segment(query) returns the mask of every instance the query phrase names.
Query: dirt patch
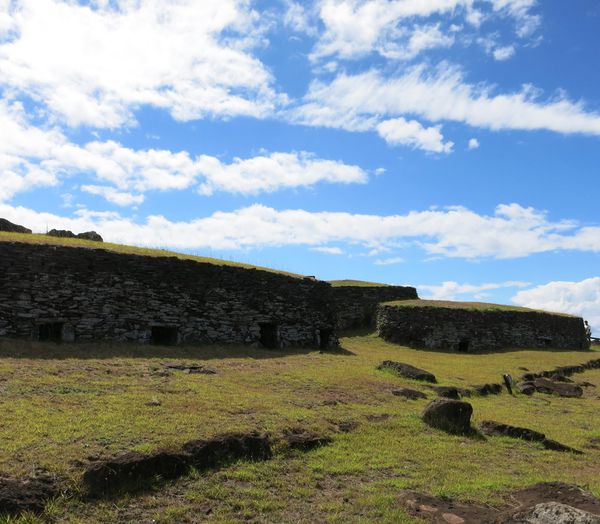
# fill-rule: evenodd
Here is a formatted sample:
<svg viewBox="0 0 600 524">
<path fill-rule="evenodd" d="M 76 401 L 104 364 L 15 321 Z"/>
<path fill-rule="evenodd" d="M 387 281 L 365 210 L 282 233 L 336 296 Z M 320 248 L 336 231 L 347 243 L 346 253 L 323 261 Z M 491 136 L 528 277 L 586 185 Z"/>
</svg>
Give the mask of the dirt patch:
<svg viewBox="0 0 600 524">
<path fill-rule="evenodd" d="M 44 508 L 47 501 L 59 495 L 60 489 L 56 480 L 48 476 L 43 476 L 21 479 L 0 474 L 0 514 L 8 514 L 15 515 L 24 512 L 29 512 L 40 513 Z"/>
<path fill-rule="evenodd" d="M 284 430 L 283 435 L 283 440 L 289 449 L 292 449 L 304 451 L 308 451 L 324 445 L 330 444 L 332 441 L 332 437 L 317 434 L 309 430 L 302 428 L 289 428 Z"/>
<path fill-rule="evenodd" d="M 466 504 L 447 499 L 419 493 L 412 491 L 403 491 L 399 497 L 399 503 L 413 515 L 434 523 L 447 524 L 507 524 L 528 521 L 520 519 L 524 514 L 541 504 L 555 502 L 591 514 L 591 518 L 600 516 L 600 501 L 592 495 L 576 486 L 556 482 L 539 484 L 506 494 L 506 499 L 510 502 L 498 508 L 474 504 Z"/>
</svg>

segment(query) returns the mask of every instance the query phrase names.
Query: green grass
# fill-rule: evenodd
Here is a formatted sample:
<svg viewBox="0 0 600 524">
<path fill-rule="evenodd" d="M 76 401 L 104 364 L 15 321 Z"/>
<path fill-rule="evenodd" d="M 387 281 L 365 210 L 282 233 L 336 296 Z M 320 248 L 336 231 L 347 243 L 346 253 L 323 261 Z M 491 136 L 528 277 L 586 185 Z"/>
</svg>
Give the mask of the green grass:
<svg viewBox="0 0 600 524">
<path fill-rule="evenodd" d="M 409 488 L 470 501 L 497 503 L 507 490 L 542 481 L 557 480 L 584 485 L 600 496 L 600 451 L 583 448 L 590 437 L 600 437 L 599 390 L 587 387 L 583 399 L 568 399 L 544 395 L 473 397 L 474 423 L 491 419 L 536 429 L 568 445 L 587 451 L 583 456 L 546 451 L 536 444 L 503 438 L 476 439 L 448 435 L 423 425 L 419 415 L 429 400 L 405 401 L 389 393 L 400 384 L 418 388 L 435 397 L 425 386 L 375 369 L 383 359 L 407 362 L 435 373 L 441 385 L 462 385 L 501 381 L 502 372 L 520 376 L 522 366 L 534 371 L 600 358 L 599 351 L 515 351 L 478 355 L 431 352 L 399 347 L 366 333 L 341 339 L 345 352 L 292 351 L 284 353 L 240 347 L 162 347 L 125 345 L 60 345 L 0 340 L 0 471 L 24 476 L 37 466 L 58 473 L 77 487 L 87 457 L 109 456 L 124 450 L 150 451 L 160 448 L 176 448 L 189 439 L 207 437 L 224 431 L 262 429 L 276 438 L 285 428 L 299 425 L 334 436 L 333 444 L 308 453 L 285 452 L 278 446 L 274 459 L 261 463 L 241 462 L 217 472 L 198 473 L 148 492 L 104 501 L 86 502 L 73 498 L 61 498 L 48 505 L 46 517 L 21 522 L 116 523 L 155 521 L 159 523 L 197 522 L 209 515 L 214 522 L 366 522 L 415 523 L 395 502 L 399 489 Z M 217 369 L 217 375 L 163 374 L 162 361 L 202 362 Z M 351 433 L 335 433 L 335 422 L 358 421 L 360 426 Z M 572 377 L 600 386 L 600 369 Z M 160 400 L 161 406 L 145 405 L 154 398 Z M 376 422 L 372 415 L 388 415 Z"/>
<path fill-rule="evenodd" d="M 302 275 L 259 266 L 232 261 L 180 253 L 159 249 L 154 249 L 132 246 L 102 242 L 97 242 L 83 239 L 55 237 L 42 234 L 29 234 L 0 232 L 0 242 L 16 242 L 34 244 L 54 245 L 68 247 L 81 247 L 95 249 L 103 249 L 117 253 L 156 257 L 174 257 L 179 259 L 196 261 L 198 262 L 260 270 L 272 272 L 302 279 Z"/>
<path fill-rule="evenodd" d="M 348 280 L 332 280 L 328 282 L 333 286 L 331 287 L 344 287 L 348 286 L 357 287 L 390 287 L 389 284 L 364 281 L 347 279 Z"/>
<path fill-rule="evenodd" d="M 416 299 L 414 300 L 406 300 L 385 302 L 384 305 L 403 307 L 423 307 L 434 308 L 457 309 L 462 309 L 476 311 L 503 311 L 526 312 L 538 312 L 562 316 L 573 316 L 563 313 L 559 313 L 517 306 L 478 302 L 451 301 L 435 300 Z"/>
</svg>

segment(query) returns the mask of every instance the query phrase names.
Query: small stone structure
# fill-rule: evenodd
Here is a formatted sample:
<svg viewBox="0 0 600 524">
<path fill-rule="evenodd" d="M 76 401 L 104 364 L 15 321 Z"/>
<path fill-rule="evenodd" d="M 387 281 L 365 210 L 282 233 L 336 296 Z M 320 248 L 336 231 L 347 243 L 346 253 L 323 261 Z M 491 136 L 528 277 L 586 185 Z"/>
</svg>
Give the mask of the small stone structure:
<svg viewBox="0 0 600 524">
<path fill-rule="evenodd" d="M 392 301 L 414 299 L 418 298 L 416 288 L 407 286 L 365 286 L 344 285 L 332 287 L 332 289 L 338 316 L 337 323 L 338 331 L 363 327 L 375 327 L 376 311 L 379 303 Z"/>
<path fill-rule="evenodd" d="M 581 318 L 567 315 L 555 314 L 520 308 L 497 308 L 491 304 L 486 310 L 485 305 L 478 304 L 476 308 L 469 308 L 469 304 L 449 306 L 432 301 L 423 300 L 400 303 L 385 303 L 378 306 L 377 323 L 377 332 L 384 340 L 418 348 L 453 350 L 461 352 L 475 352 L 508 348 L 555 348 L 579 350 L 589 348 Z"/>
<path fill-rule="evenodd" d="M 308 346 L 325 348 L 337 345 L 335 330 L 336 317 L 330 284 L 261 270 L 199 262 L 171 257 L 158 257 L 123 254 L 103 249 L 0 242 L 0 336 L 59 341 L 86 341 L 107 340 L 170 345 L 182 342 L 259 344 L 268 348 L 282 348 L 290 346 Z"/>
</svg>

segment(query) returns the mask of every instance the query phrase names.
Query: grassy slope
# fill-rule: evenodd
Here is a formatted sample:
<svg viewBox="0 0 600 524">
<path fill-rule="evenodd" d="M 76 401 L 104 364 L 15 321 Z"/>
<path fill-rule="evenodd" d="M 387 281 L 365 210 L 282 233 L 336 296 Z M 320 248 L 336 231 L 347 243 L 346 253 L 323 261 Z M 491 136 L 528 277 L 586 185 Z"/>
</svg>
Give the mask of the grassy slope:
<svg viewBox="0 0 600 524">
<path fill-rule="evenodd" d="M 539 445 L 502 438 L 480 440 L 448 435 L 425 426 L 418 416 L 428 401 L 405 401 L 389 393 L 394 386 L 426 387 L 374 369 L 384 359 L 402 360 L 434 372 L 442 384 L 466 385 L 499 380 L 502 373 L 521 374 L 521 365 L 536 371 L 600 357 L 600 352 L 519 351 L 482 355 L 462 355 L 421 351 L 391 345 L 369 334 L 341 339 L 347 354 L 293 353 L 285 354 L 246 348 L 166 348 L 127 346 L 58 346 L 18 341 L 0 340 L 0 413 L 0 470 L 24 475 L 37 465 L 70 477 L 76 482 L 86 457 L 109 455 L 127 449 L 147 451 L 162 447 L 176 447 L 186 440 L 228 431 L 261 428 L 276 435 L 285 427 L 300 425 L 319 431 L 331 431 L 331 422 L 355 420 L 361 425 L 352 433 L 336 433 L 334 444 L 306 454 L 277 454 L 272 461 L 256 464 L 242 463 L 215 473 L 192 476 L 145 494 L 96 503 L 61 500 L 48 506 L 48 517 L 60 522 L 197 522 L 209 511 L 214 522 L 233 522 L 245 519 L 261 522 L 413 522 L 395 503 L 397 490 L 408 487 L 467 500 L 497 502 L 501 490 L 547 480 L 561 480 L 586 485 L 600 496 L 600 451 L 588 449 L 583 457 L 543 450 Z M 581 449 L 590 437 L 600 437 L 597 389 L 587 388 L 583 399 L 566 399 L 544 395 L 473 398 L 474 420 L 494 419 L 546 432 L 549 437 Z M 218 369 L 218 375 L 159 374 L 161 362 L 175 360 L 203 362 Z M 600 386 L 600 369 L 574 377 Z M 368 421 L 369 415 L 391 415 L 386 421 Z M 161 406 L 146 406 L 151 399 L 160 399 Z"/>
<path fill-rule="evenodd" d="M 453 301 L 431 300 L 418 299 L 416 300 L 392 301 L 384 304 L 402 307 L 429 307 L 436 308 L 461 309 L 483 311 L 493 311 L 540 312 L 562 316 L 572 316 L 567 314 L 551 312 L 523 307 L 479 302 L 467 302 Z"/>
<path fill-rule="evenodd" d="M 345 280 L 333 280 L 328 282 L 334 287 L 343 287 L 347 286 L 362 287 L 389 287 L 389 284 L 369 282 L 368 281 L 354 280 L 349 279 Z"/>
<path fill-rule="evenodd" d="M 27 234 L 0 232 L 0 242 L 19 242 L 33 244 L 37 244 L 56 245 L 70 247 L 80 247 L 96 249 L 104 249 L 118 253 L 159 257 L 175 257 L 181 259 L 213 264 L 218 265 L 225 265 L 250 269 L 251 268 L 283 274 L 288 276 L 301 277 L 301 275 L 258 266 L 231 261 L 174 252 L 166 250 L 145 248 L 104 242 L 101 243 L 83 239 L 54 237 L 41 234 Z"/>
</svg>

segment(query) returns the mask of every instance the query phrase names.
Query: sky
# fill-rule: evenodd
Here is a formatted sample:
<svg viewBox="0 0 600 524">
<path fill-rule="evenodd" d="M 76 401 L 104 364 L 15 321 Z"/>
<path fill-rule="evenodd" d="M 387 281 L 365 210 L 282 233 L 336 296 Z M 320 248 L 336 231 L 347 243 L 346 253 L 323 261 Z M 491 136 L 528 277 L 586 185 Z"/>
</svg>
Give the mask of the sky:
<svg viewBox="0 0 600 524">
<path fill-rule="evenodd" d="M 594 0 L 255 0 L 0 0 L 0 216 L 43 233 L 52 228 L 99 232 L 107 241 L 173 250 L 272 267 L 324 279 L 356 279 L 416 286 L 421 297 L 510 303 L 583 315 L 600 334 L 600 4 Z"/>
</svg>

